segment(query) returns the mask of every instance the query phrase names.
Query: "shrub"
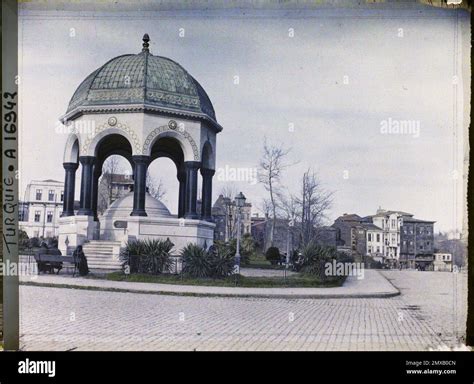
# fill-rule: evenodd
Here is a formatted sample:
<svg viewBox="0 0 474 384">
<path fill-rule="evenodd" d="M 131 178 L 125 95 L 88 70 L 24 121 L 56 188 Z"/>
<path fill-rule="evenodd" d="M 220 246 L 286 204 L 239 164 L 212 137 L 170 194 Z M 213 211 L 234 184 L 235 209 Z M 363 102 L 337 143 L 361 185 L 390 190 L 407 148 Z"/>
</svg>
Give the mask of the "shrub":
<svg viewBox="0 0 474 384">
<path fill-rule="evenodd" d="M 302 273 L 315 276 L 322 280 L 329 279 L 325 272 L 325 264 L 334 260 L 344 263 L 353 261 L 352 257 L 344 253 L 338 251 L 333 247 L 324 247 L 312 242 L 311 242 L 302 249 L 300 259 L 299 261 Z"/>
<path fill-rule="evenodd" d="M 192 277 L 201 278 L 212 277 L 212 272 L 211 257 L 209 257 L 209 253 L 203 248 L 195 244 L 189 244 L 181 250 L 181 252 L 183 265 L 182 274 Z"/>
<path fill-rule="evenodd" d="M 223 278 L 233 273 L 235 262 L 235 252 L 232 252 L 231 248 L 224 246 L 217 246 L 208 252 L 210 257 L 211 271 L 212 277 L 219 278 Z"/>
<path fill-rule="evenodd" d="M 250 256 L 255 253 L 257 245 L 256 241 L 255 240 L 251 234 L 247 233 L 248 234 L 244 234 L 241 240 L 241 264 L 248 265 L 250 262 Z"/>
<path fill-rule="evenodd" d="M 277 264 L 280 260 L 281 256 L 280 255 L 279 249 L 276 247 L 271 247 L 269 248 L 268 248 L 265 254 L 266 259 L 273 265 Z"/>
<path fill-rule="evenodd" d="M 220 242 L 212 246 L 208 252 L 203 248 L 195 244 L 188 244 L 181 252 L 183 264 L 182 273 L 187 276 L 197 278 L 223 278 L 230 275 L 234 271 L 235 255 L 235 251 L 233 252 L 231 247 L 225 243 Z"/>
<path fill-rule="evenodd" d="M 128 262 L 130 269 L 130 273 L 160 274 L 166 271 L 171 267 L 172 261 L 170 255 L 170 253 L 174 245 L 169 239 L 165 240 L 149 239 L 144 240 L 138 240 L 127 243 L 125 248 L 121 253 L 121 258 L 124 262 Z"/>
<path fill-rule="evenodd" d="M 246 265 L 250 264 L 250 257 L 254 251 L 254 247 L 252 247 L 253 238 L 248 234 L 247 234 L 242 237 L 240 244 L 240 261 L 241 265 Z M 231 239 L 229 242 L 215 241 L 215 246 L 220 248 L 222 247 L 227 249 L 227 252 L 234 256 L 236 252 L 237 243 L 236 239 Z M 249 236 L 251 237 L 249 241 Z"/>
<path fill-rule="evenodd" d="M 29 243 L 28 247 L 31 248 L 38 248 L 40 245 L 40 239 L 37 237 L 33 237 L 29 239 Z"/>
</svg>

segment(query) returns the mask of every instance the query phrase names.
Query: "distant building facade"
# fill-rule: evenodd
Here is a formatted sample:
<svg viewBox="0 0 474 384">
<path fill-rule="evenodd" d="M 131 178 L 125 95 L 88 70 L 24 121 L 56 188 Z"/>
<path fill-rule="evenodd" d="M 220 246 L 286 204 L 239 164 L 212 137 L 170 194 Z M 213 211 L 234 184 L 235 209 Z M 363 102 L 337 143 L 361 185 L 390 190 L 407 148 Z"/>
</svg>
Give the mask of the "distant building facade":
<svg viewBox="0 0 474 384">
<path fill-rule="evenodd" d="M 337 247 L 338 243 L 339 236 L 339 232 L 338 229 L 331 226 L 321 226 L 323 227 L 316 228 L 315 232 L 316 236 L 316 242 L 321 245 L 323 246 L 330 247 Z"/>
<path fill-rule="evenodd" d="M 353 254 L 370 256 L 376 261 L 391 267 L 399 266 L 409 268 L 432 269 L 434 257 L 434 221 L 430 221 L 415 219 L 411 213 L 400 211 L 390 211 L 379 208 L 375 215 L 361 217 L 355 214 L 345 214 L 337 218 L 332 226 L 338 229 L 339 235 L 338 248 L 346 250 L 350 249 Z"/>
<path fill-rule="evenodd" d="M 27 233 L 29 238 L 36 237 L 54 237 L 58 235 L 59 224 L 58 220 L 62 212 L 64 195 L 64 183 L 59 181 L 49 179 L 41 181 L 31 181 L 26 188 L 23 201 L 20 202 L 19 217 L 19 228 Z"/>
<path fill-rule="evenodd" d="M 419 220 L 412 217 L 404 217 L 402 219 L 400 241 L 401 245 L 400 254 L 400 263 L 407 268 L 411 268 L 432 269 L 434 258 L 434 235 L 433 230 L 434 222 L 432 221 Z"/>
<path fill-rule="evenodd" d="M 434 253 L 433 270 L 436 271 L 447 271 L 452 272 L 453 270 L 453 261 L 452 254 L 450 253 L 445 253 L 436 252 Z"/>
<path fill-rule="evenodd" d="M 221 194 L 217 199 L 212 208 L 211 212 L 213 220 L 216 225 L 214 232 L 214 240 L 228 241 L 236 237 L 237 234 L 238 210 L 234 201 L 229 198 L 225 197 Z M 241 227 L 241 235 L 247 234 L 251 234 L 251 214 L 252 204 L 247 201 L 241 211 L 241 215 L 240 219 Z"/>
<path fill-rule="evenodd" d="M 364 223 L 363 225 L 366 231 L 366 239 L 367 243 L 366 250 L 366 255 L 372 257 L 376 261 L 383 263 L 385 263 L 384 244 L 384 235 L 383 230 L 374 224 L 370 223 Z"/>
<path fill-rule="evenodd" d="M 342 249 L 343 247 L 345 251 L 350 250 L 350 252 L 362 256 L 366 254 L 367 247 L 366 234 L 366 229 L 362 223 L 362 218 L 356 214 L 344 214 L 336 219 L 332 227 L 338 229 L 337 239 L 338 237 L 337 245 Z"/>
<path fill-rule="evenodd" d="M 133 176 L 126 174 L 121 174 L 109 173 L 102 176 L 99 183 L 99 204 L 102 212 L 106 208 L 116 200 L 124 196 L 132 190 L 133 184 Z"/>
</svg>

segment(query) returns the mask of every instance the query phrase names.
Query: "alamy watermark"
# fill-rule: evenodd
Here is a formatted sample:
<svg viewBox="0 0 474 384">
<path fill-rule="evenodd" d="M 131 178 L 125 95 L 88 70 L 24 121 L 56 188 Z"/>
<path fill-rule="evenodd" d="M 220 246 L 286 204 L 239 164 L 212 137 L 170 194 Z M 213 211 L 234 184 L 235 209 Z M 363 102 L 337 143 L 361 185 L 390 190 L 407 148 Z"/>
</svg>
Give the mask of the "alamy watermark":
<svg viewBox="0 0 474 384">
<path fill-rule="evenodd" d="M 216 176 L 219 181 L 234 181 L 238 182 L 240 181 L 244 182 L 248 182 L 249 184 L 254 185 L 258 182 L 258 175 L 257 177 L 258 172 L 257 168 L 247 167 L 231 167 L 227 164 L 225 167 L 221 167 L 216 170 Z"/>
<path fill-rule="evenodd" d="M 9 260 L 4 261 L 6 262 L 0 262 L 0 274 L 3 276 L 26 276 L 33 280 L 37 278 L 38 274 L 38 268 L 35 262 L 31 263 L 23 262 L 16 263 Z"/>
<path fill-rule="evenodd" d="M 357 262 L 339 262 L 334 259 L 330 262 L 325 263 L 325 276 L 356 276 L 358 280 L 364 279 L 365 273 L 364 264 Z"/>
</svg>

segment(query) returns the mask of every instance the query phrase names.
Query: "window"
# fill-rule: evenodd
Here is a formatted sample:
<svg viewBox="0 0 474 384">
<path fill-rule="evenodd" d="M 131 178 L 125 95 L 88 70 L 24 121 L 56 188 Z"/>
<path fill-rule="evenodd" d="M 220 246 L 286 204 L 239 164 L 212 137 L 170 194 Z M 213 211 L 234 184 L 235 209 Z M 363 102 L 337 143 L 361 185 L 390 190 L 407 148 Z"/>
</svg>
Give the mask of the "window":
<svg viewBox="0 0 474 384">
<path fill-rule="evenodd" d="M 59 196 L 61 196 L 60 199 L 62 203 L 64 200 L 64 191 L 61 191 L 61 195 Z"/>
<path fill-rule="evenodd" d="M 48 195 L 48 201 L 54 201 L 55 193 L 55 191 L 53 190 L 49 190 Z"/>
<path fill-rule="evenodd" d="M 47 214 L 47 222 L 50 223 L 52 222 L 53 217 L 53 213 L 52 211 L 48 211 Z"/>
<path fill-rule="evenodd" d="M 37 189 L 36 192 L 36 200 L 41 200 L 42 198 L 42 191 L 41 189 Z"/>
<path fill-rule="evenodd" d="M 380 234 L 377 234 L 376 237 L 376 241 L 379 242 L 380 242 Z"/>
<path fill-rule="evenodd" d="M 391 224 L 392 228 L 396 228 L 396 219 L 392 219 L 391 222 Z"/>
<path fill-rule="evenodd" d="M 40 222 L 41 215 L 41 211 L 35 211 L 34 221 L 36 222 Z"/>
<path fill-rule="evenodd" d="M 377 246 L 376 250 L 377 248 L 377 253 L 380 253 L 380 246 Z"/>
<path fill-rule="evenodd" d="M 369 242 L 372 241 L 372 237 L 371 233 L 368 233 L 368 240 Z"/>
</svg>

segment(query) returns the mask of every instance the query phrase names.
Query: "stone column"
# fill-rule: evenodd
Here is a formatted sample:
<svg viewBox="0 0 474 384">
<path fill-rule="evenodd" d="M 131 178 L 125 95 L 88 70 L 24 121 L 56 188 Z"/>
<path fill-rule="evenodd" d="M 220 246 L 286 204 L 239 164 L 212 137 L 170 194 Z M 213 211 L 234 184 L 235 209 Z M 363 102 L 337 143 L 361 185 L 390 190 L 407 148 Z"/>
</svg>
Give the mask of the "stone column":
<svg viewBox="0 0 474 384">
<path fill-rule="evenodd" d="M 81 188 L 80 208 L 78 214 L 79 215 L 93 216 L 92 205 L 92 192 L 93 166 L 96 160 L 95 156 L 80 156 L 79 159 L 82 167 Z"/>
<path fill-rule="evenodd" d="M 150 162 L 150 156 L 137 155 L 132 157 L 134 164 L 134 186 L 133 193 L 134 191 L 133 210 L 130 216 L 147 216 L 145 208 L 146 181 L 147 168 Z"/>
<path fill-rule="evenodd" d="M 177 177 L 179 182 L 179 189 L 178 210 L 178 217 L 180 218 L 184 217 L 185 213 L 186 195 L 186 171 L 181 169 L 178 173 Z"/>
<path fill-rule="evenodd" d="M 65 180 L 63 198 L 63 211 L 60 217 L 70 216 L 74 216 L 74 206 L 75 184 L 75 174 L 78 167 L 78 163 L 66 163 L 62 163 L 65 170 Z"/>
<path fill-rule="evenodd" d="M 212 206 L 212 180 L 214 173 L 215 175 L 215 170 L 209 169 L 201 169 L 202 181 L 202 201 L 201 216 L 203 220 L 210 221 L 212 220 L 212 212 L 211 214 Z"/>
<path fill-rule="evenodd" d="M 98 207 L 98 195 L 99 179 L 101 175 L 102 171 L 101 166 L 100 168 L 98 164 L 95 164 L 94 166 L 92 182 L 92 209 L 95 221 L 98 221 L 98 215 L 97 211 Z"/>
<path fill-rule="evenodd" d="M 197 219 L 200 217 L 197 213 L 197 173 L 201 163 L 194 161 L 188 161 L 184 163 L 186 172 L 186 180 L 185 203 L 185 213 L 184 217 L 188 219 Z"/>
</svg>

